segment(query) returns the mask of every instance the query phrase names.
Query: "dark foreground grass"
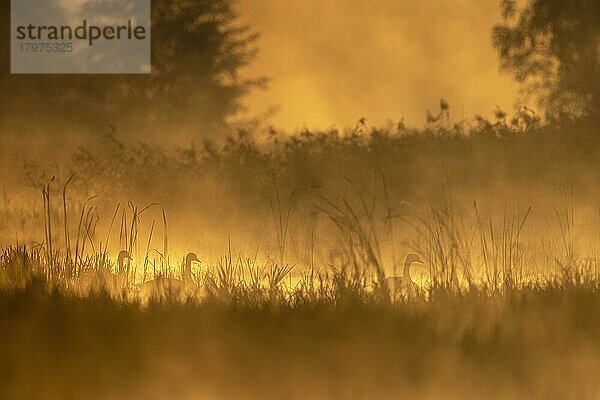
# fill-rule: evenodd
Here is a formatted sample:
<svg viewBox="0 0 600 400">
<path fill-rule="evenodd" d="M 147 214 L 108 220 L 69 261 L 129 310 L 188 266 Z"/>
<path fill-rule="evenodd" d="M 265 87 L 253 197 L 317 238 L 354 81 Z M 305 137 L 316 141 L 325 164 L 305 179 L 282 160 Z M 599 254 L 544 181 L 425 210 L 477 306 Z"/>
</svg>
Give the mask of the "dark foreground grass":
<svg viewBox="0 0 600 400">
<path fill-rule="evenodd" d="M 433 290 L 428 301 L 421 297 L 390 304 L 365 295 L 337 301 L 278 302 L 255 304 L 214 299 L 196 303 L 150 303 L 146 308 L 134 303 L 116 301 L 102 294 L 79 297 L 48 289 L 41 280 L 33 280 L 22 288 L 0 290 L 0 398 L 13 399 L 359 399 L 416 398 L 447 399 L 480 398 L 595 398 L 600 392 L 600 382 L 596 378 L 600 363 L 600 291 L 593 281 L 576 283 L 556 282 L 493 294 L 476 288 L 458 293 Z"/>
</svg>

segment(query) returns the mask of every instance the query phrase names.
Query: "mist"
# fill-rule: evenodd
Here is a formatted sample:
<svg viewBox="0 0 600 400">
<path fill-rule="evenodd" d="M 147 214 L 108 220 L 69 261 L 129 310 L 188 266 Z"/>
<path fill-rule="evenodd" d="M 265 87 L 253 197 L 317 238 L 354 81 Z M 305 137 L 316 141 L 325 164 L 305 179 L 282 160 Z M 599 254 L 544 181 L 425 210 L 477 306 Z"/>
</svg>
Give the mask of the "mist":
<svg viewBox="0 0 600 400">
<path fill-rule="evenodd" d="M 151 27 L 151 74 L 10 74 L 10 1 L 0 3 L 0 144 L 0 398 L 23 399 L 220 399 L 575 398 L 595 398 L 600 391 L 598 380 L 600 320 L 600 63 L 600 3 L 587 0 L 429 0 L 319 0 L 153 0 L 140 24 Z M 135 4 L 110 0 L 57 0 L 48 3 L 66 12 L 80 11 L 98 16 L 103 6 Z M 117 56 L 103 58 L 109 65 L 123 61 Z M 36 9 L 44 25 L 48 13 Z M 58 67 L 66 63 L 54 49 Z"/>
<path fill-rule="evenodd" d="M 489 115 L 498 107 L 511 111 L 517 95 L 517 86 L 510 77 L 499 72 L 497 55 L 492 47 L 491 30 L 494 24 L 500 21 L 500 2 L 496 0 L 477 1 L 473 0 L 409 1 L 384 0 L 373 2 L 350 0 L 283 2 L 242 0 L 239 7 L 243 18 L 261 33 L 258 58 L 248 69 L 250 73 L 267 75 L 271 81 L 267 91 L 255 91 L 244 101 L 250 112 L 261 113 L 273 106 L 278 109 L 269 122 L 282 129 L 323 128 L 335 125 L 339 128 L 354 126 L 359 118 L 366 117 L 371 124 L 381 126 L 392 120 L 396 122 L 401 119 L 414 126 L 422 126 L 425 121 L 425 109 L 436 109 L 440 97 L 448 100 L 454 121 L 470 119 L 476 114 Z"/>
</svg>

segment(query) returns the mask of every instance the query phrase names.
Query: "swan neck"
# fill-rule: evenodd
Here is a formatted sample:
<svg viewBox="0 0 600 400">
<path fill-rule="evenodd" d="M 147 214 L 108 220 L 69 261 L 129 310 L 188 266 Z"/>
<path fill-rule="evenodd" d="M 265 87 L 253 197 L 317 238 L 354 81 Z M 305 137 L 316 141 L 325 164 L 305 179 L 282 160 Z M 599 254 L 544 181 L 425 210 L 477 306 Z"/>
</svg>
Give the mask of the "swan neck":
<svg viewBox="0 0 600 400">
<path fill-rule="evenodd" d="M 182 277 L 182 280 L 188 282 L 186 281 L 191 281 L 192 276 L 191 269 L 191 261 L 187 260 L 185 261 Z"/>
<path fill-rule="evenodd" d="M 124 258 L 120 258 L 118 261 L 118 273 L 121 274 L 125 272 Z"/>
<path fill-rule="evenodd" d="M 406 279 L 410 279 L 410 268 L 412 263 L 407 259 L 404 264 L 403 271 L 403 277 Z"/>
</svg>

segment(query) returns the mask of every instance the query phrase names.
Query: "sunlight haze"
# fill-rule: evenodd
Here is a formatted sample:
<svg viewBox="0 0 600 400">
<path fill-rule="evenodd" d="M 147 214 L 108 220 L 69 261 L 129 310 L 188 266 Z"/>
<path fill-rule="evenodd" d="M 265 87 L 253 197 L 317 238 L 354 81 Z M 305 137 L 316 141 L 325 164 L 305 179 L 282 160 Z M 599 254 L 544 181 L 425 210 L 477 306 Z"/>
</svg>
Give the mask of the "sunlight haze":
<svg viewBox="0 0 600 400">
<path fill-rule="evenodd" d="M 280 109 L 271 121 L 276 127 L 291 129 L 337 126 L 342 127 L 352 126 L 363 116 L 373 125 L 384 125 L 390 118 L 396 121 L 402 118 L 411 126 L 423 126 L 425 119 L 425 109 L 437 111 L 439 98 L 449 101 L 453 121 L 471 118 L 476 114 L 490 115 L 498 106 L 510 111 L 517 93 L 516 86 L 510 77 L 499 73 L 497 56 L 491 42 L 491 29 L 500 19 L 499 1 L 495 0 L 475 1 L 471 0 L 413 1 L 382 0 L 375 2 L 349 0 L 282 2 L 270 0 L 241 0 L 239 6 L 243 19 L 261 34 L 258 57 L 248 70 L 249 74 L 264 75 L 271 79 L 268 91 L 254 91 L 245 101 L 250 113 L 260 114 L 273 105 Z"/>
</svg>

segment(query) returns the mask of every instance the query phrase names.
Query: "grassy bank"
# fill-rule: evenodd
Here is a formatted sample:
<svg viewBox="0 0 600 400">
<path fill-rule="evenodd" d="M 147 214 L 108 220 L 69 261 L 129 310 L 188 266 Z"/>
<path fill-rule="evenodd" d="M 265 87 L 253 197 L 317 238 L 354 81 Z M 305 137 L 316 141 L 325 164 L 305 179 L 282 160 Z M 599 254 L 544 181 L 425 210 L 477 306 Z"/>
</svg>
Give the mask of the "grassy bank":
<svg viewBox="0 0 600 400">
<path fill-rule="evenodd" d="M 376 290 L 367 289 L 353 276 L 333 275 L 313 292 L 305 287 L 275 293 L 266 286 L 262 291 L 239 281 L 233 290 L 215 291 L 212 295 L 183 302 L 153 301 L 145 305 L 99 292 L 79 295 L 33 274 L 20 285 L 0 288 L 0 397 L 17 399 L 205 399 L 224 398 L 257 399 L 405 398 L 412 396 L 419 398 L 594 398 L 600 387 L 594 378 L 600 365 L 600 348 L 597 339 L 600 334 L 600 279 L 571 269 L 556 277 L 516 287 L 505 286 L 500 290 L 474 285 L 457 288 L 430 287 L 392 302 Z M 1 273 L 6 279 L 7 267 L 1 264 Z"/>
<path fill-rule="evenodd" d="M 31 203 L 11 199 L 11 193 L 2 195 L 0 243 L 28 243 L 24 246 L 4 247 L 0 255 L 0 399 L 230 399 L 553 398 L 594 399 L 600 391 L 595 375 L 600 365 L 600 276 L 598 272 L 598 141 L 594 121 L 566 123 L 562 126 L 539 126 L 538 120 L 504 121 L 479 121 L 475 128 L 433 126 L 423 130 L 358 128 L 348 132 L 306 132 L 290 137 L 273 133 L 265 140 L 243 133 L 219 147 L 211 143 L 174 152 L 143 145 L 125 145 L 112 136 L 98 149 L 78 149 L 58 173 L 31 162 L 25 169 L 31 188 Z M 178 258 L 194 248 L 203 264 L 189 268 L 194 287 L 183 296 L 140 297 L 139 284 L 158 277 L 179 277 Z M 425 278 L 410 293 L 391 294 L 380 281 L 401 271 L 403 257 L 411 250 L 425 259 Z M 134 258 L 121 266 L 114 256 L 124 249 Z M 122 268 L 130 277 L 127 285 L 106 284 L 119 281 Z"/>
</svg>

